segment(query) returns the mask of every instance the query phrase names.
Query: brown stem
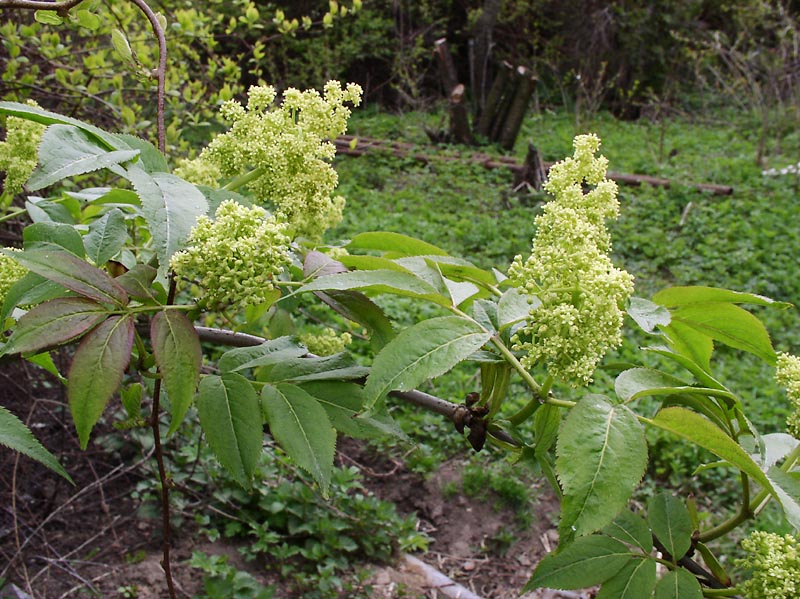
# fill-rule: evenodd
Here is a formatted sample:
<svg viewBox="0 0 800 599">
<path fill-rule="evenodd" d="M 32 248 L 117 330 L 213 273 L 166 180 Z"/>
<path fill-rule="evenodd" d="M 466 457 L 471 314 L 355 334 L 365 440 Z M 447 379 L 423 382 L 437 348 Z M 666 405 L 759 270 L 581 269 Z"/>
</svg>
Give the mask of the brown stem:
<svg viewBox="0 0 800 599">
<path fill-rule="evenodd" d="M 57 11 L 61 16 L 65 16 L 68 10 L 84 1 L 82 0 L 65 0 L 52 2 L 44 0 L 0 0 L 0 9 L 17 9 L 40 10 L 48 10 Z"/>
</svg>

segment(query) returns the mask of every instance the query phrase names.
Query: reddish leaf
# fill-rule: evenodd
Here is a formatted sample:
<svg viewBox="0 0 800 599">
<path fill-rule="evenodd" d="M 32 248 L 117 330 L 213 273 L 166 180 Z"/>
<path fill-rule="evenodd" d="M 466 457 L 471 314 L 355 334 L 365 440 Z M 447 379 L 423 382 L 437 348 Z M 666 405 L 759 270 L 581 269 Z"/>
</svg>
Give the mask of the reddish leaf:
<svg viewBox="0 0 800 599">
<path fill-rule="evenodd" d="M 134 320 L 131 315 L 110 317 L 100 324 L 83 339 L 76 352 L 68 376 L 68 386 L 67 391 L 71 412 L 76 426 L 82 450 L 86 448 L 91 430 L 104 411 L 106 405 L 119 386 L 130 358 L 134 332 Z"/>
<path fill-rule="evenodd" d="M 172 418 L 169 435 L 178 428 L 192 401 L 199 376 L 202 354 L 199 338 L 191 322 L 183 313 L 173 310 L 166 310 L 156 314 L 151 323 L 151 338 L 154 356 L 163 379 L 163 383 L 170 401 Z"/>
<path fill-rule="evenodd" d="M 81 295 L 102 303 L 110 303 L 122 306 L 128 304 L 128 297 L 126 291 L 106 273 L 68 252 L 49 249 L 33 249 L 22 252 L 10 252 L 3 249 L 3 253 L 16 260 L 28 269 Z"/>
<path fill-rule="evenodd" d="M 1 353 L 23 353 L 40 350 L 75 340 L 104 320 L 110 314 L 105 307 L 87 298 L 70 297 L 55 299 L 36 306 L 20 318 L 8 343 L 3 349 Z"/>
</svg>

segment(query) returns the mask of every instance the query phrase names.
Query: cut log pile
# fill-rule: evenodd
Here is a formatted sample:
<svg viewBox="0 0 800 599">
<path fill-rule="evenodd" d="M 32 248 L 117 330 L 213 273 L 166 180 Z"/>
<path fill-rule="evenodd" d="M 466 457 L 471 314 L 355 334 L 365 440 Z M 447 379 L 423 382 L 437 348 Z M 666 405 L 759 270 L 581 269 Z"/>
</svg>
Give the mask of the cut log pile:
<svg viewBox="0 0 800 599">
<path fill-rule="evenodd" d="M 515 174 L 515 186 L 525 183 L 538 190 L 546 175 L 547 170 L 552 166 L 552 162 L 542 161 L 535 147 L 529 146 L 528 157 L 521 163 L 511 156 L 492 156 L 485 153 L 475 152 L 467 154 L 433 154 L 421 152 L 416 145 L 404 142 L 381 140 L 344 135 L 334 140 L 337 152 L 344 155 L 359 156 L 373 152 L 384 152 L 396 157 L 410 158 L 426 164 L 436 160 L 443 161 L 467 161 L 479 164 L 487 168 L 506 168 Z M 695 183 L 677 182 L 654 176 L 608 172 L 608 178 L 624 185 L 638 186 L 646 183 L 654 187 L 687 186 L 716 195 L 730 195 L 734 192 L 731 186 L 703 183 Z"/>
</svg>

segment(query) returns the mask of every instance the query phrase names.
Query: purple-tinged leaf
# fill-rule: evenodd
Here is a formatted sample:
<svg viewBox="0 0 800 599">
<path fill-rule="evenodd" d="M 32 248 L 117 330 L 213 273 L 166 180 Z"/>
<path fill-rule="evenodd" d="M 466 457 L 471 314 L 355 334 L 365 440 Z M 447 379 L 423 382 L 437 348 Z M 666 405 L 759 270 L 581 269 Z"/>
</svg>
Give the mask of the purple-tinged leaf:
<svg viewBox="0 0 800 599">
<path fill-rule="evenodd" d="M 67 392 L 70 408 L 77 430 L 81 448 L 86 449 L 92 428 L 102 414 L 108 402 L 119 386 L 130 359 L 134 332 L 134 320 L 131 315 L 110 317 L 100 324 L 83 339 L 75 354 L 69 371 Z"/>
<path fill-rule="evenodd" d="M 79 294 L 101 303 L 111 303 L 122 307 L 128 303 L 128 297 L 126 291 L 104 271 L 94 267 L 70 253 L 61 251 L 41 249 L 33 249 L 22 252 L 1 251 L 30 270 Z"/>
<path fill-rule="evenodd" d="M 159 303 L 158 292 L 151 286 L 157 275 L 157 270 L 149 265 L 143 264 L 136 264 L 127 272 L 115 278 L 115 281 L 125 289 L 129 296 L 139 300 L 152 300 Z"/>
<path fill-rule="evenodd" d="M 105 307 L 89 299 L 76 297 L 54 299 L 36 306 L 20 318 L 9 341 L 3 349 L 3 353 L 24 353 L 41 350 L 75 340 L 103 321 L 110 314 Z"/>
<path fill-rule="evenodd" d="M 183 313 L 173 310 L 165 310 L 155 315 L 151 322 L 151 339 L 153 351 L 171 406 L 171 423 L 168 435 L 172 434 L 179 426 L 192 402 L 199 377 L 202 353 L 198 335 L 189 319 Z"/>
</svg>

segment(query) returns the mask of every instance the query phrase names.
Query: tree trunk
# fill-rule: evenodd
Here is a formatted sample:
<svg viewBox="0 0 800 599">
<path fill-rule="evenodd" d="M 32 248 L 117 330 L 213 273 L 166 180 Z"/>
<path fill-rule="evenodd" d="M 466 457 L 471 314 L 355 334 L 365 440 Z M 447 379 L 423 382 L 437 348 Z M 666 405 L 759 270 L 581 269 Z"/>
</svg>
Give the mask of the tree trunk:
<svg viewBox="0 0 800 599">
<path fill-rule="evenodd" d="M 459 83 L 456 68 L 446 38 L 440 38 L 434 42 L 434 54 L 436 58 L 439 69 L 440 78 L 444 91 L 445 97 L 450 97 L 453 90 Z"/>
<path fill-rule="evenodd" d="M 470 61 L 471 89 L 475 106 L 473 112 L 477 116 L 482 114 L 488 98 L 490 84 L 491 80 L 489 70 L 491 58 L 493 31 L 501 8 L 502 0 L 484 0 L 483 7 L 473 30 L 473 37 L 471 43 Z"/>
<path fill-rule="evenodd" d="M 458 84 L 452 90 L 449 97 L 450 117 L 450 131 L 452 140 L 456 143 L 461 143 L 474 145 L 475 141 L 472 135 L 469 120 L 469 112 L 466 104 L 464 101 L 465 89 L 463 84 Z"/>
<path fill-rule="evenodd" d="M 476 133 L 489 139 L 494 117 L 502 101 L 504 92 L 508 84 L 513 68 L 511 64 L 507 62 L 503 62 L 495 78 L 478 121 L 476 129 Z"/>
<path fill-rule="evenodd" d="M 504 119 L 499 139 L 501 146 L 508 150 L 512 150 L 527 111 L 529 102 L 535 88 L 536 83 L 536 79 L 527 68 L 521 66 L 517 68 L 515 75 L 518 81 L 507 115 Z"/>
</svg>

